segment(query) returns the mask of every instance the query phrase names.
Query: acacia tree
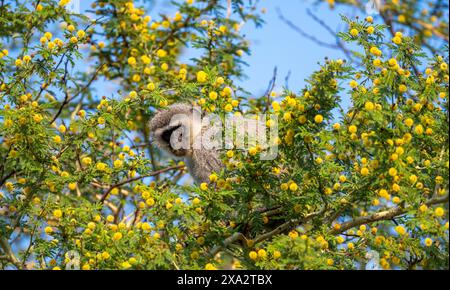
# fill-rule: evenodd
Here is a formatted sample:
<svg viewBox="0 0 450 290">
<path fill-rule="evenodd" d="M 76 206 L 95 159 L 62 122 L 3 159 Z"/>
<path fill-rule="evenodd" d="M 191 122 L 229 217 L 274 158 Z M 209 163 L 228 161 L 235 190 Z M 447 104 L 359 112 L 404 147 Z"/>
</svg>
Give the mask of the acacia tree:
<svg viewBox="0 0 450 290">
<path fill-rule="evenodd" d="M 171 15 L 148 16 L 143 8 L 123 0 L 96 0 L 91 7 L 93 19 L 67 10 L 68 0 L 18 1 L 2 2 L 0 9 L 0 90 L 2 106 L 0 110 L 0 187 L 0 264 L 2 268 L 61 269 L 77 267 L 84 269 L 351 269 L 365 266 L 374 254 L 383 268 L 448 268 L 448 176 L 449 172 L 448 124 L 448 19 L 442 1 L 431 2 L 431 12 L 424 17 L 418 1 L 387 1 L 379 17 L 342 18 L 347 28 L 338 35 L 340 44 L 351 44 L 353 61 L 326 59 L 307 81 L 305 88 L 249 99 L 246 91 L 234 82 L 243 76 L 242 69 L 249 44 L 239 31 L 243 23 L 262 24 L 257 1 L 188 0 L 171 3 L 179 11 Z M 157 110 L 179 102 L 198 104 L 205 111 L 225 115 L 263 112 L 279 115 L 278 157 L 270 161 L 260 160 L 261 147 L 224 151 L 222 156 L 226 169 L 211 175 L 209 184 L 187 185 L 181 181 L 187 172 L 183 163 L 168 158 L 150 143 L 148 122 Z M 188 48 L 197 52 L 189 64 L 180 62 L 181 53 Z M 342 95 L 351 97 L 351 106 L 347 109 L 340 107 Z M 111 82 L 116 86 L 114 93 L 97 92 Z M 339 1 L 343 4 L 364 7 L 357 1 Z M 326 1 L 332 6 L 342 4 Z"/>
</svg>

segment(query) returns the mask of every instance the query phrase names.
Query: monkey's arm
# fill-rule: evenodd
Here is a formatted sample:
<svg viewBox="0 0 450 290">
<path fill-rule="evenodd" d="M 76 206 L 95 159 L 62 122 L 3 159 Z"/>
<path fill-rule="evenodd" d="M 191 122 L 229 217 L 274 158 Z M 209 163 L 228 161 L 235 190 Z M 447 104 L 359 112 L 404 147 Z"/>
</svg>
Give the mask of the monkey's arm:
<svg viewBox="0 0 450 290">
<path fill-rule="evenodd" d="M 220 172 L 223 166 L 223 164 L 219 157 L 219 152 L 215 150 L 193 150 L 192 156 L 187 160 L 187 164 L 192 175 L 194 179 L 197 183 L 209 182 L 209 176 L 214 172 Z"/>
</svg>

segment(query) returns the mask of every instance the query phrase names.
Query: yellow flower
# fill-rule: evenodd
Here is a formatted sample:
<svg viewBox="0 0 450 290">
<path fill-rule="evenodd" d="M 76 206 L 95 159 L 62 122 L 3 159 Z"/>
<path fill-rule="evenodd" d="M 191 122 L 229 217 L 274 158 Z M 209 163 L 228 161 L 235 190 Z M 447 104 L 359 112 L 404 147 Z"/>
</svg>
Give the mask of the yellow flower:
<svg viewBox="0 0 450 290">
<path fill-rule="evenodd" d="M 298 185 L 294 182 L 293 182 L 289 185 L 289 189 L 294 192 L 295 191 L 299 190 L 298 189 Z"/>
<path fill-rule="evenodd" d="M 52 234 L 53 233 L 53 229 L 51 227 L 47 226 L 46 228 L 45 226 L 44 232 L 48 235 Z"/>
<path fill-rule="evenodd" d="M 197 244 L 202 245 L 205 243 L 205 238 L 203 237 L 198 237 L 197 240 Z"/>
<path fill-rule="evenodd" d="M 216 182 L 218 178 L 218 176 L 214 173 L 209 176 L 209 180 L 212 182 Z"/>
<path fill-rule="evenodd" d="M 369 111 L 373 110 L 374 108 L 374 104 L 371 102 L 369 101 L 365 103 L 365 109 Z"/>
<path fill-rule="evenodd" d="M 149 198 L 146 200 L 146 204 L 151 207 L 152 206 L 155 204 L 155 200 L 153 198 Z"/>
<path fill-rule="evenodd" d="M 167 52 L 165 50 L 161 49 L 159 49 L 156 54 L 157 54 L 157 55 L 159 58 L 163 58 L 167 56 Z"/>
<path fill-rule="evenodd" d="M 441 207 L 437 207 L 434 212 L 437 217 L 443 217 L 445 213 L 444 209 Z"/>
<path fill-rule="evenodd" d="M 350 34 L 355 37 L 359 34 L 359 31 L 356 29 L 354 28 L 350 30 Z"/>
<path fill-rule="evenodd" d="M 25 55 L 23 58 L 23 60 L 25 63 L 29 63 L 27 62 L 31 61 L 31 57 L 29 55 Z"/>
<path fill-rule="evenodd" d="M 127 261 L 126 261 L 122 263 L 121 266 L 123 269 L 128 269 L 132 267 L 132 265 Z"/>
<path fill-rule="evenodd" d="M 107 221 L 109 222 L 113 222 L 114 220 L 114 216 L 110 215 L 109 214 L 106 218 Z"/>
<path fill-rule="evenodd" d="M 213 91 L 209 93 L 209 97 L 211 100 L 215 100 L 219 97 L 218 96 L 217 92 Z"/>
<path fill-rule="evenodd" d="M 351 125 L 350 127 L 349 125 L 348 131 L 353 134 L 355 134 L 357 131 L 357 127 L 355 125 Z"/>
<path fill-rule="evenodd" d="M 314 117 L 314 121 L 319 124 L 320 123 L 322 123 L 324 118 L 323 117 L 323 116 L 319 114 Z"/>
<path fill-rule="evenodd" d="M 208 190 L 208 184 L 206 183 L 201 183 L 200 185 L 200 189 L 204 191 Z"/>
<path fill-rule="evenodd" d="M 59 5 L 60 6 L 65 6 L 70 3 L 71 0 L 60 0 Z"/>
<path fill-rule="evenodd" d="M 77 33 L 77 37 L 80 38 L 84 38 L 86 33 L 85 32 L 84 30 L 79 30 Z"/>
<path fill-rule="evenodd" d="M 62 140 L 60 136 L 59 135 L 55 135 L 53 138 L 54 142 L 56 143 L 60 143 Z"/>
<path fill-rule="evenodd" d="M 277 250 L 276 249 L 273 253 L 273 258 L 276 259 L 280 258 L 281 256 L 281 252 Z"/>
<path fill-rule="evenodd" d="M 96 164 L 96 166 L 97 170 L 101 171 L 105 171 L 107 168 L 107 164 L 100 162 Z"/>
<path fill-rule="evenodd" d="M 85 165 L 90 165 L 92 163 L 92 159 L 89 157 L 86 157 L 82 158 L 82 163 Z"/>
<path fill-rule="evenodd" d="M 127 61 L 129 65 L 133 66 L 136 65 L 136 61 L 135 57 L 129 57 Z"/>
<path fill-rule="evenodd" d="M 103 260 L 106 260 L 110 258 L 110 254 L 109 253 L 105 251 L 106 252 L 102 252 L 101 257 Z"/>
<path fill-rule="evenodd" d="M 423 126 L 419 124 L 420 125 L 417 125 L 414 129 L 415 133 L 419 135 L 423 134 L 424 130 Z"/>
<path fill-rule="evenodd" d="M 78 113 L 78 115 L 82 118 L 84 118 L 86 115 L 86 111 L 84 110 L 80 110 Z"/>
<path fill-rule="evenodd" d="M 66 131 L 66 127 L 64 125 L 60 125 L 58 128 L 58 131 L 61 133 L 65 133 Z"/>
<path fill-rule="evenodd" d="M 353 89 L 357 87 L 358 85 L 357 81 L 353 80 L 351 80 L 349 84 L 352 89 L 353 87 Z"/>
<path fill-rule="evenodd" d="M 258 254 L 254 251 L 250 251 L 249 254 L 250 259 L 255 260 L 258 258 Z"/>
<path fill-rule="evenodd" d="M 411 118 L 407 118 L 404 122 L 406 126 L 411 127 L 413 126 L 414 122 Z"/>
<path fill-rule="evenodd" d="M 401 37 L 396 36 L 392 38 L 392 42 L 393 42 L 398 45 L 402 43 L 402 41 Z"/>
<path fill-rule="evenodd" d="M 397 60 L 393 58 L 391 58 L 390 60 L 389 58 L 388 64 L 393 67 L 393 66 L 397 66 Z"/>
<path fill-rule="evenodd" d="M 381 60 L 379 59 L 374 59 L 373 61 L 373 65 L 377 67 L 379 67 L 381 64 Z"/>
<path fill-rule="evenodd" d="M 207 80 L 207 76 L 208 76 L 206 72 L 202 71 L 199 71 L 197 74 L 197 81 L 200 83 L 205 83 Z"/>
<path fill-rule="evenodd" d="M 213 264 L 209 263 L 205 265 L 205 270 L 217 270 L 217 269 Z"/>
<path fill-rule="evenodd" d="M 77 183 L 73 182 L 74 183 L 70 183 L 69 182 L 68 187 L 70 190 L 75 190 L 77 185 Z"/>
<path fill-rule="evenodd" d="M 33 115 L 33 119 L 36 123 L 40 123 L 43 119 L 42 115 L 38 114 L 34 114 L 36 115 Z M 5 124 L 6 126 L 6 122 L 5 120 Z"/>
<path fill-rule="evenodd" d="M 250 147 L 248 151 L 249 155 L 254 156 L 256 155 L 258 151 L 256 147 L 252 147 L 251 149 Z"/>
<path fill-rule="evenodd" d="M 426 238 L 424 241 L 425 245 L 428 247 L 432 246 L 433 242 L 434 241 L 430 238 Z"/>
<path fill-rule="evenodd" d="M 123 163 L 120 159 L 116 159 L 113 164 L 115 168 L 121 168 L 123 164 Z"/>
<path fill-rule="evenodd" d="M 274 111 L 277 112 L 280 110 L 280 104 L 278 102 L 274 101 L 273 101 L 271 105 Z"/>
<path fill-rule="evenodd" d="M 402 226 L 398 225 L 400 226 L 397 226 L 395 227 L 395 231 L 400 235 L 405 235 L 406 233 L 406 229 Z"/>
<path fill-rule="evenodd" d="M 341 126 L 339 123 L 335 123 L 334 125 L 333 123 L 333 129 L 335 130 L 339 130 Z"/>
<path fill-rule="evenodd" d="M 200 199 L 196 197 L 197 198 L 194 198 L 192 202 L 194 205 L 198 205 L 200 203 Z"/>
<path fill-rule="evenodd" d="M 285 112 L 283 116 L 283 120 L 287 122 L 290 122 L 292 119 L 292 113 L 290 112 Z"/>
<path fill-rule="evenodd" d="M 407 86 L 403 84 L 402 83 L 399 87 L 399 91 L 402 93 L 406 92 L 407 90 Z"/>
<path fill-rule="evenodd" d="M 59 209 L 57 209 L 53 211 L 53 216 L 58 219 L 62 217 L 62 211 Z"/>
<path fill-rule="evenodd" d="M 230 104 L 226 104 L 224 108 L 225 111 L 227 112 L 231 112 L 233 110 L 233 106 Z"/>
<path fill-rule="evenodd" d="M 374 28 L 373 26 L 370 26 L 366 28 L 366 32 L 369 34 L 373 34 L 375 29 Z"/>
<path fill-rule="evenodd" d="M 400 201 L 401 201 L 399 197 L 394 197 L 393 199 L 392 197 L 392 202 L 396 204 L 400 203 Z"/>
<path fill-rule="evenodd" d="M 378 191 L 379 196 L 385 198 L 389 196 L 389 193 L 386 191 L 388 190 L 382 189 L 380 191 L 379 189 L 379 193 Z"/>
<path fill-rule="evenodd" d="M 288 233 L 290 234 L 288 234 L 291 239 L 295 239 L 298 238 L 298 232 L 295 230 L 293 230 Z"/>
<path fill-rule="evenodd" d="M 265 258 L 267 254 L 265 250 L 264 249 L 260 249 L 258 252 L 258 257 L 262 259 L 263 259 Z"/>
<path fill-rule="evenodd" d="M 392 167 L 393 168 L 390 168 L 388 172 L 390 176 L 394 177 L 395 176 L 397 175 L 397 170 L 396 169 Z"/>
<path fill-rule="evenodd" d="M 412 175 L 409 177 L 409 180 L 413 185 L 416 181 L 417 183 L 418 177 L 416 175 Z"/>
<path fill-rule="evenodd" d="M 118 232 L 116 232 L 115 234 L 114 232 L 112 239 L 116 241 L 120 240 L 120 238 L 121 240 L 123 236 L 122 233 Z"/>
<path fill-rule="evenodd" d="M 78 38 L 74 36 L 70 38 L 70 42 L 74 44 L 78 42 Z"/>
<path fill-rule="evenodd" d="M 339 230 L 341 227 L 342 226 L 338 223 L 337 223 L 333 225 L 333 229 L 335 230 Z"/>
<path fill-rule="evenodd" d="M 369 169 L 367 167 L 363 167 L 361 170 L 361 175 L 365 176 L 369 175 Z"/>
<path fill-rule="evenodd" d="M 151 229 L 151 227 L 149 223 L 145 222 L 141 225 L 142 230 L 146 231 L 150 231 Z"/>
</svg>

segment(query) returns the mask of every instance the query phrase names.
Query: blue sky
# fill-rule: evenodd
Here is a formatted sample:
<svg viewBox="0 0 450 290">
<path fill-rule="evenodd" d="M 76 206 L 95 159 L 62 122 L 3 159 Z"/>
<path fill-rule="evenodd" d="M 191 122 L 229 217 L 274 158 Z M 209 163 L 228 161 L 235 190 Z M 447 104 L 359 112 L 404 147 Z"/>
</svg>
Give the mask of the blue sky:
<svg viewBox="0 0 450 290">
<path fill-rule="evenodd" d="M 338 50 L 320 46 L 310 40 L 306 39 L 289 27 L 278 17 L 277 8 L 281 11 L 284 16 L 299 27 L 323 41 L 333 43 L 333 37 L 307 14 L 308 7 L 316 15 L 325 21 L 332 29 L 341 30 L 347 29 L 340 20 L 340 14 L 355 15 L 355 11 L 351 11 L 347 8 L 331 10 L 327 4 L 315 5 L 312 0 L 284 0 L 280 1 L 268 0 L 260 0 L 260 8 L 265 8 L 267 12 L 263 16 L 265 23 L 262 27 L 256 28 L 252 23 L 248 23 L 243 27 L 242 32 L 250 42 L 251 54 L 243 57 L 248 66 L 244 67 L 244 72 L 249 77 L 236 83 L 257 97 L 264 93 L 273 74 L 274 66 L 278 68 L 276 91 L 280 91 L 285 82 L 285 78 L 290 71 L 289 88 L 294 91 L 299 91 L 305 84 L 304 80 L 315 70 L 319 68 L 318 61 L 323 62 L 325 57 L 334 58 L 344 58 L 343 53 Z M 155 0 L 144 2 L 140 1 L 147 11 L 154 19 L 158 19 L 158 13 L 174 14 L 175 10 L 168 0 Z M 82 0 L 81 5 L 81 10 L 89 9 L 91 0 Z M 192 51 L 187 50 L 182 58 L 186 60 L 193 57 Z"/>
<path fill-rule="evenodd" d="M 331 27 L 336 27 L 341 23 L 339 13 L 329 9 L 327 5 L 313 6 L 312 1 L 302 0 L 288 0 L 280 1 L 262 0 L 262 6 L 268 10 L 263 18 L 267 22 L 263 27 L 256 29 L 251 25 L 247 25 L 243 31 L 248 37 L 251 42 L 252 54 L 244 58 L 249 65 L 245 70 L 249 78 L 241 84 L 254 94 L 262 94 L 266 90 L 267 85 L 273 74 L 273 70 L 276 65 L 278 70 L 277 89 L 285 84 L 284 80 L 290 71 L 289 88 L 295 91 L 300 89 L 305 85 L 304 81 L 314 70 L 318 69 L 318 61 L 322 62 L 326 56 L 333 58 L 340 58 L 344 57 L 341 51 L 320 46 L 310 40 L 306 39 L 289 27 L 278 17 L 277 7 L 285 17 L 303 30 L 326 42 L 333 42 L 332 36 L 309 16 L 306 11 L 309 7 L 313 13 L 326 20 Z"/>
</svg>

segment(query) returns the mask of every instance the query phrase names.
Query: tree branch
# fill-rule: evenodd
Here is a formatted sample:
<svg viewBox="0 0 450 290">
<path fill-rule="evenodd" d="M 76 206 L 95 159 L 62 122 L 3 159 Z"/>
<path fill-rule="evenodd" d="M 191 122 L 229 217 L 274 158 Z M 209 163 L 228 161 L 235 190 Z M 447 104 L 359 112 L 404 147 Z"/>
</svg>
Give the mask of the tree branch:
<svg viewBox="0 0 450 290">
<path fill-rule="evenodd" d="M 259 243 L 276 235 L 282 233 L 299 225 L 307 222 L 313 218 L 323 213 L 326 208 L 327 207 L 323 207 L 320 211 L 318 211 L 311 213 L 300 219 L 294 219 L 286 222 L 269 232 L 261 235 L 253 239 L 254 243 L 255 244 Z"/>
<path fill-rule="evenodd" d="M 343 233 L 349 229 L 365 224 L 369 224 L 378 221 L 385 220 L 389 220 L 395 217 L 403 214 L 407 212 L 411 207 L 403 208 L 399 207 L 395 207 L 388 210 L 378 212 L 371 215 L 366 216 L 357 218 L 353 220 L 343 223 L 339 229 L 333 229 L 330 233 L 334 235 Z M 444 203 L 449 201 L 449 195 L 443 197 L 430 199 L 429 201 L 425 202 L 426 206 Z"/>
<path fill-rule="evenodd" d="M 2 257 L 12 263 L 13 265 L 17 267 L 17 269 L 21 269 L 23 268 L 21 263 L 20 262 L 14 254 L 7 240 L 3 237 L 1 237 L 0 240 L 0 246 L 3 250 L 5 255 Z"/>
<path fill-rule="evenodd" d="M 226 238 L 222 244 L 223 245 L 217 245 L 210 251 L 210 255 L 213 256 L 215 256 L 222 248 L 226 248 L 230 245 L 238 241 L 245 241 L 247 240 L 243 234 L 239 232 L 237 232 L 230 236 L 231 237 Z"/>
</svg>

